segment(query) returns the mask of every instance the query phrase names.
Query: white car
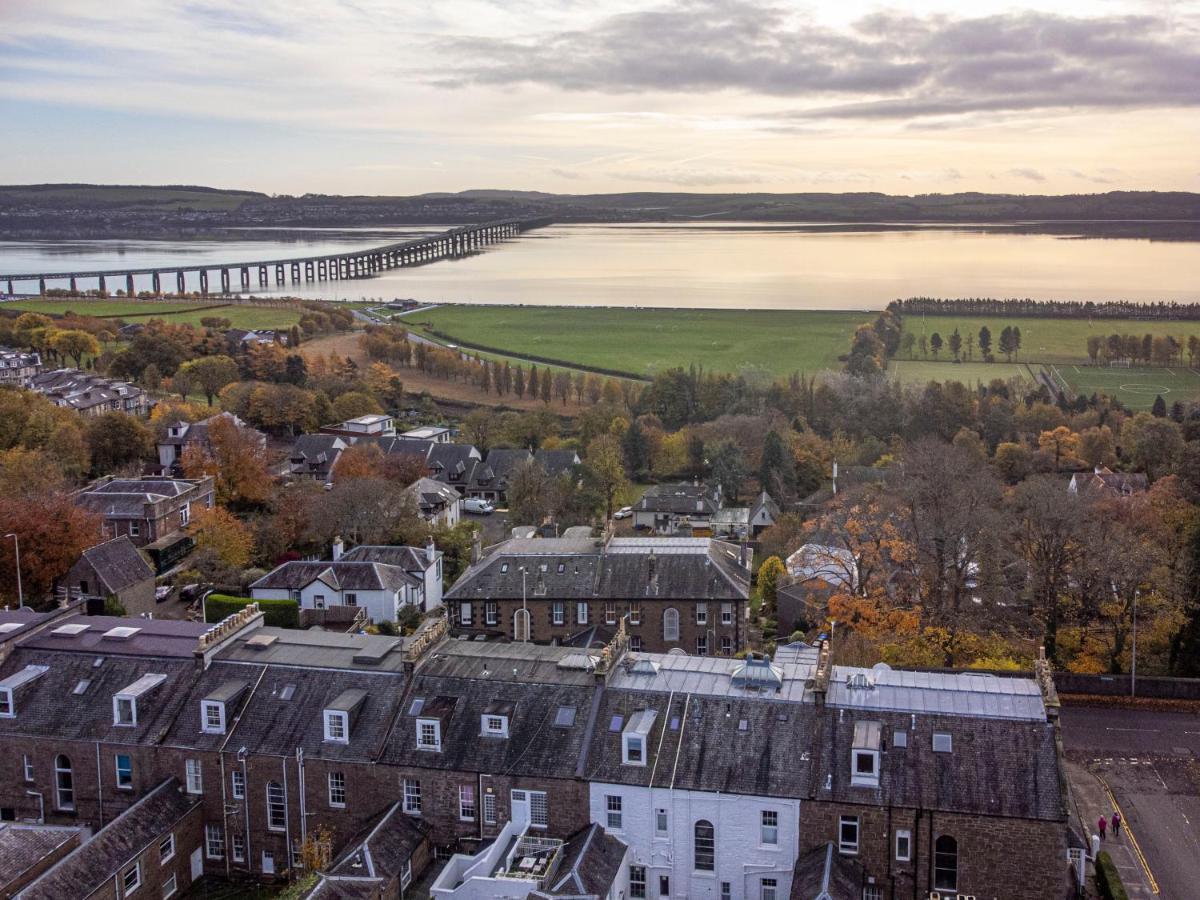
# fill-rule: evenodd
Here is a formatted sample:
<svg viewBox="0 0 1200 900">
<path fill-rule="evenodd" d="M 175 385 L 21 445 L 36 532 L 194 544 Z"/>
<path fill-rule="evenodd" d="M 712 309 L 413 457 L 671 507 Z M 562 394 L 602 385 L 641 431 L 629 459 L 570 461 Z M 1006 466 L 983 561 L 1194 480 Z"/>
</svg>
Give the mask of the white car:
<svg viewBox="0 0 1200 900">
<path fill-rule="evenodd" d="M 463 510 L 468 513 L 484 515 L 489 515 L 494 512 L 494 507 L 490 502 L 477 498 L 468 498 L 463 503 Z"/>
<path fill-rule="evenodd" d="M 625 506 L 616 511 L 613 515 L 613 519 L 623 519 L 632 517 L 633 511 L 631 507 Z"/>
</svg>

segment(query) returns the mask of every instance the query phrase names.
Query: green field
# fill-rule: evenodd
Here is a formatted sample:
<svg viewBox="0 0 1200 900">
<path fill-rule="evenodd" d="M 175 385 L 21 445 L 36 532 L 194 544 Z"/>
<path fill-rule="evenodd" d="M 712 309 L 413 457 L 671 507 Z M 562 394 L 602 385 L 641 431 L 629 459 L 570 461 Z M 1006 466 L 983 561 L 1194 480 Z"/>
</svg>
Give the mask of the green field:
<svg viewBox="0 0 1200 900">
<path fill-rule="evenodd" d="M 205 301 L 148 301 L 113 299 L 56 299 L 16 301 L 5 305 L 9 308 L 56 315 L 71 311 L 81 315 L 104 317 L 125 317 L 128 322 L 144 322 L 154 317 L 160 317 L 172 323 L 186 323 L 199 326 L 202 318 L 214 316 L 229 319 L 232 327 L 246 329 L 278 329 L 289 328 L 300 320 L 301 312 L 294 306 L 256 306 L 244 304 L 221 305 L 217 302 L 206 306 Z"/>
<path fill-rule="evenodd" d="M 872 316 L 865 312 L 700 310 L 484 306 L 446 306 L 399 319 L 418 333 L 426 323 L 465 348 L 474 344 L 522 355 L 532 355 L 566 362 L 648 376 L 672 367 L 695 364 L 714 371 L 736 372 L 749 367 L 760 367 L 779 377 L 797 371 L 813 372 L 841 367 L 837 357 L 847 351 L 853 330 Z"/>
<path fill-rule="evenodd" d="M 997 359 L 1004 359 L 998 349 L 999 334 L 1005 325 L 1014 325 L 1020 328 L 1022 339 L 1018 361 L 1082 364 L 1088 362 L 1087 339 L 1093 335 L 1107 336 L 1113 333 L 1143 335 L 1147 333 L 1158 335 L 1173 335 L 1185 346 L 1189 335 L 1200 335 L 1200 322 L 1105 319 L 1089 321 L 1085 319 L 1065 318 L 954 316 L 929 316 L 909 315 L 904 318 L 904 327 L 919 338 L 923 332 L 928 336 L 937 332 L 946 342 L 956 327 L 964 340 L 963 353 L 965 357 L 967 335 L 977 336 L 981 326 L 987 324 L 992 336 L 992 351 Z M 949 356 L 948 349 L 944 346 L 941 352 L 942 359 Z M 978 360 L 981 355 L 976 346 L 973 359 Z M 919 348 L 914 353 L 920 359 Z"/>
<path fill-rule="evenodd" d="M 990 363 L 971 363 L 933 362 L 918 360 L 893 360 L 888 369 L 889 373 L 903 382 L 923 384 L 932 381 L 958 381 L 970 386 L 979 383 L 986 384 L 995 378 L 1006 380 L 1017 377 L 1033 382 L 1029 370 L 1024 364 Z"/>
<path fill-rule="evenodd" d="M 1075 393 L 1089 396 L 1094 393 L 1104 393 L 1117 399 L 1132 409 L 1149 409 L 1160 394 L 1169 406 L 1179 399 L 1185 402 L 1200 400 L 1200 373 L 1185 366 L 1174 366 L 1163 368 L 1116 368 L 1063 364 L 1048 367 L 1059 384 L 1067 384 Z"/>
</svg>

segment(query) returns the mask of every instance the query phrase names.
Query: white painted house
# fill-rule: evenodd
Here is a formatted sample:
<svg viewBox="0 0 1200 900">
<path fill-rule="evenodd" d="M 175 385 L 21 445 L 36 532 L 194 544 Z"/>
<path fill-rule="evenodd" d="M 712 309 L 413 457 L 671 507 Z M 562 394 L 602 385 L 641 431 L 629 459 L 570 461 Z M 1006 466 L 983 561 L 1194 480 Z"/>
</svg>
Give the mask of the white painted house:
<svg viewBox="0 0 1200 900">
<path fill-rule="evenodd" d="M 333 561 L 296 561 L 285 563 L 251 585 L 250 590 L 252 599 L 295 599 L 302 609 L 325 609 L 335 606 L 363 607 L 372 622 L 394 621 L 404 607 L 412 607 L 423 613 L 442 605 L 442 554 L 431 543 L 425 548 L 374 546 L 362 545 L 342 554 L 340 543 L 335 543 Z"/>
</svg>

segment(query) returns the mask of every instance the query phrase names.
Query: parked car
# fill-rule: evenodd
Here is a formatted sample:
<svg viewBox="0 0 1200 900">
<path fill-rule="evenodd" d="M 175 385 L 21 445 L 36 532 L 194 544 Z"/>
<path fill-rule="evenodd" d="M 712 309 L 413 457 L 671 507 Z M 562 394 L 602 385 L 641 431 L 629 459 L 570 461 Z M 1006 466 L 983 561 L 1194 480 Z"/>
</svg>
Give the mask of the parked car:
<svg viewBox="0 0 1200 900">
<path fill-rule="evenodd" d="M 477 498 L 467 498 L 463 504 L 464 512 L 483 515 L 489 515 L 494 512 L 495 507 L 490 502 Z"/>
<path fill-rule="evenodd" d="M 616 511 L 613 515 L 613 519 L 622 519 L 629 518 L 633 515 L 633 511 L 631 507 L 625 506 Z"/>
</svg>

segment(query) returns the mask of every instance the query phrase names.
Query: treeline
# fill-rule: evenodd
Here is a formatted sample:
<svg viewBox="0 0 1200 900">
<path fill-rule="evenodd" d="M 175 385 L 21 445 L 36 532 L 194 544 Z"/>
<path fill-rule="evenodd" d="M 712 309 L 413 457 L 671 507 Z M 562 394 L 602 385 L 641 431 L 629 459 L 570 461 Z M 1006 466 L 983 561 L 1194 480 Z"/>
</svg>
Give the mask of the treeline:
<svg viewBox="0 0 1200 900">
<path fill-rule="evenodd" d="M 1104 302 L 1019 299 L 914 297 L 894 300 L 888 305 L 888 309 L 898 315 L 986 315 L 1022 317 L 1137 319 L 1185 320 L 1200 320 L 1200 303 L 1111 301 Z"/>
<path fill-rule="evenodd" d="M 1087 337 L 1087 354 L 1093 365 L 1117 361 L 1127 361 L 1131 364 L 1156 365 L 1161 367 L 1183 364 L 1183 356 L 1186 349 L 1189 366 L 1195 366 L 1200 358 L 1200 338 L 1194 335 L 1188 337 L 1185 343 L 1170 335 L 1123 335 L 1114 333 L 1106 337 L 1095 335 Z"/>
</svg>

